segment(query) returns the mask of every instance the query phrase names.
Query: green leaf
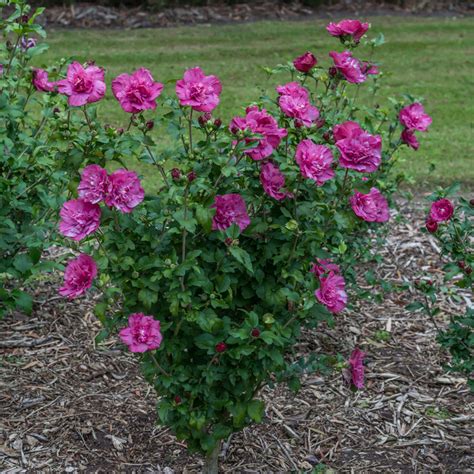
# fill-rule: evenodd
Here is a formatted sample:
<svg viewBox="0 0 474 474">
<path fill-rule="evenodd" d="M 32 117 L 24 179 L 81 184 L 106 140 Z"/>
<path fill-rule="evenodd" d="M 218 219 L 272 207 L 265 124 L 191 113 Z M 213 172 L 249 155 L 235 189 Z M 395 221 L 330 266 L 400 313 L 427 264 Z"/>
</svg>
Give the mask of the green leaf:
<svg viewBox="0 0 474 474">
<path fill-rule="evenodd" d="M 422 303 L 418 301 L 409 304 L 405 306 L 405 309 L 409 311 L 416 311 L 420 309 L 423 309 L 424 307 L 423 303 Z"/>
<path fill-rule="evenodd" d="M 26 313 L 27 314 L 31 314 L 32 310 L 33 302 L 32 296 L 27 293 L 19 290 L 15 290 L 16 291 L 12 292 L 13 295 L 15 300 L 15 304 L 18 309 Z"/>
<path fill-rule="evenodd" d="M 240 263 L 251 273 L 253 273 L 253 269 L 252 262 L 250 256 L 246 251 L 239 247 L 231 246 L 229 249 L 230 254 Z"/>
<path fill-rule="evenodd" d="M 256 422 L 260 423 L 263 417 L 264 413 L 264 402 L 260 400 L 252 400 L 247 407 L 247 412 L 251 419 Z"/>
<path fill-rule="evenodd" d="M 26 273 L 27 272 L 31 269 L 33 265 L 33 261 L 31 257 L 27 254 L 20 254 L 15 257 L 13 264 L 16 270 L 17 270 L 22 274 Z"/>
</svg>

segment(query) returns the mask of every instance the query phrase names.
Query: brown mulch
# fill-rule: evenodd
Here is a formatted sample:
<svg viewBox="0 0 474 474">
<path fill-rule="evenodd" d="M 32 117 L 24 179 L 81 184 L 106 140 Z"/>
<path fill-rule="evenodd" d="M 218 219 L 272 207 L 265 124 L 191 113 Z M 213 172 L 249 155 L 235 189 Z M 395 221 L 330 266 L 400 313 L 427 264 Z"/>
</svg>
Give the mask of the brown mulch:
<svg viewBox="0 0 474 474">
<path fill-rule="evenodd" d="M 262 20 L 299 20 L 313 17 L 328 18 L 352 15 L 400 14 L 407 15 L 467 15 L 474 14 L 474 2 L 459 0 L 430 0 L 422 1 L 406 0 L 403 7 L 390 3 L 382 3 L 378 1 L 342 1 L 316 7 L 311 7 L 298 2 L 286 2 L 265 0 L 232 5 L 220 4 L 208 6 L 197 6 L 166 8 L 157 10 L 147 10 L 143 8 L 115 8 L 98 5 L 94 2 L 72 3 L 68 6 L 49 7 L 39 21 L 50 27 L 99 28 L 134 28 L 165 27 L 203 24 L 247 22 Z"/>
<path fill-rule="evenodd" d="M 409 313 L 403 308 L 413 297 L 407 293 L 396 293 L 387 296 L 383 304 L 366 302 L 338 316 L 335 328 L 322 327 L 303 336 L 298 347 L 300 354 L 315 352 L 349 354 L 356 343 L 367 352 L 366 389 L 353 394 L 344 384 L 340 372 L 324 378 L 313 374 L 304 377 L 302 389 L 295 397 L 284 385 L 262 391 L 267 405 L 265 421 L 234 435 L 224 444 L 221 454 L 221 472 L 309 472 L 322 465 L 340 472 L 472 472 L 474 465 L 474 399 L 461 376 L 447 374 L 442 368 L 448 358 L 435 342 L 436 331 L 423 313 Z M 135 357 L 121 352 L 115 339 L 95 348 L 93 340 L 100 327 L 91 312 L 92 301 L 66 302 L 56 296 L 54 284 L 45 282 L 38 287 L 34 314 L 29 318 L 18 313 L 0 322 L 0 471 L 7 473 L 32 472 L 151 472 L 164 473 L 199 472 L 201 464 L 199 457 L 187 455 L 184 444 L 176 441 L 167 428 L 155 426 L 155 394 L 140 376 Z M 404 203 L 400 213 L 407 219 L 399 222 L 395 219 L 384 249 L 386 261 L 376 270 L 394 283 L 412 279 L 429 270 L 439 275 L 440 262 L 435 241 L 418 230 L 423 214 L 423 204 Z M 464 310 L 447 298 L 442 302 L 444 323 L 447 316 Z M 380 331 L 387 331 L 391 337 L 386 343 L 380 339 Z"/>
</svg>

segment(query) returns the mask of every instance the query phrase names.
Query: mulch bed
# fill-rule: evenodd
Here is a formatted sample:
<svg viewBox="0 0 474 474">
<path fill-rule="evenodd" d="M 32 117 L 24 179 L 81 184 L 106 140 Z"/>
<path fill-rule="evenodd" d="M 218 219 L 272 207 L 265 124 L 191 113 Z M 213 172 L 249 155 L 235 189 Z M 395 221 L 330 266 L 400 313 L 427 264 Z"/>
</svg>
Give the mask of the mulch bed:
<svg viewBox="0 0 474 474">
<path fill-rule="evenodd" d="M 442 0 L 406 1 L 403 7 L 388 3 L 360 0 L 334 2 L 333 4 L 317 7 L 310 7 L 297 2 L 284 2 L 263 0 L 240 4 L 228 5 L 224 4 L 198 7 L 177 7 L 149 11 L 142 8 L 117 8 L 102 6 L 95 3 L 73 3 L 69 6 L 49 7 L 39 21 L 50 27 L 99 28 L 134 28 L 165 27 L 203 24 L 247 22 L 262 20 L 297 20 L 315 17 L 324 18 L 341 17 L 345 15 L 366 16 L 378 14 L 427 15 L 474 15 L 474 2 L 459 0 Z"/>
<path fill-rule="evenodd" d="M 474 399 L 461 376 L 446 374 L 443 368 L 448 358 L 435 342 L 436 331 L 422 313 L 409 313 L 403 308 L 413 297 L 407 293 L 393 293 L 381 304 L 366 302 L 338 316 L 335 328 L 322 327 L 304 334 L 298 347 L 300 354 L 315 352 L 349 354 L 356 343 L 367 352 L 366 389 L 353 394 L 345 385 L 339 372 L 325 378 L 314 374 L 305 376 L 301 390 L 296 396 L 283 386 L 262 391 L 267 405 L 264 422 L 233 435 L 224 445 L 221 454 L 221 472 L 309 472 L 321 465 L 343 472 L 470 472 L 474 464 Z M 100 328 L 91 311 L 93 300 L 68 303 L 56 296 L 57 280 L 40 283 L 35 295 L 35 310 L 31 317 L 15 314 L 0 323 L 0 471 L 7 473 L 32 472 L 155 472 L 168 474 L 200 471 L 201 462 L 198 457 L 188 455 L 184 445 L 176 441 L 167 428 L 155 426 L 155 394 L 140 376 L 136 359 L 130 354 L 120 350 L 115 339 L 95 348 L 93 341 Z M 391 281 L 399 283 L 417 277 L 428 269 L 442 277 L 436 269 L 441 265 L 435 241 L 418 230 L 423 214 L 421 203 L 403 204 L 400 214 L 407 219 L 394 223 L 385 247 L 385 262 L 377 270 Z M 447 299 L 442 302 L 444 319 L 464 309 Z M 385 342 L 377 336 L 381 330 L 390 332 L 390 340 Z"/>
</svg>

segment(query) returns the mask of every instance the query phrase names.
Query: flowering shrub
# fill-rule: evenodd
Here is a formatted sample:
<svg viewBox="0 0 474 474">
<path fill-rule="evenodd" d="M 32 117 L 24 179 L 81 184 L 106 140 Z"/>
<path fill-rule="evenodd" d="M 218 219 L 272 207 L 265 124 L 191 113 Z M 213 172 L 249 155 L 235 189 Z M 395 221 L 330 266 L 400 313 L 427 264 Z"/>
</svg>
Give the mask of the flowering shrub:
<svg viewBox="0 0 474 474">
<path fill-rule="evenodd" d="M 412 310 L 424 310 L 432 320 L 438 332 L 438 342 L 450 352 L 452 358 L 448 370 L 459 372 L 468 377 L 470 388 L 474 390 L 474 304 L 472 299 L 474 278 L 473 273 L 474 262 L 473 233 L 474 200 L 459 198 L 457 206 L 452 198 L 459 189 L 459 185 L 454 185 L 447 189 L 435 192 L 430 196 L 431 204 L 430 209 L 426 218 L 426 231 L 432 234 L 437 240 L 441 249 L 441 256 L 445 258 L 447 262 L 443 267 L 444 275 L 444 281 L 438 283 L 429 277 L 418 280 L 415 284 L 416 289 L 423 295 L 423 299 L 407 306 Z M 445 294 L 457 304 L 462 305 L 464 293 L 466 308 L 465 313 L 450 317 L 450 323 L 446 329 L 442 329 L 438 326 L 437 319 L 443 314 L 441 308 L 437 305 L 439 294 Z"/>
<path fill-rule="evenodd" d="M 94 310 L 104 326 L 101 338 L 112 334 L 140 356 L 145 377 L 159 393 L 158 416 L 192 449 L 215 454 L 219 441 L 253 421 L 261 421 L 265 409 L 258 390 L 275 381 L 284 381 L 297 390 L 301 373 L 313 369 L 323 370 L 332 359 L 318 355 L 298 361 L 292 353 L 302 329 L 328 322 L 360 296 L 371 296 L 356 285 L 356 264 L 376 259 L 376 241 L 390 215 L 388 205 L 401 177 L 391 177 L 397 149 L 406 142 L 402 134 L 425 130 L 429 124 L 417 104 L 402 114 L 403 103 L 393 100 L 392 107 L 370 109 L 357 101 L 357 90 L 363 82 L 377 80 L 378 66 L 354 55 L 369 25 L 352 20 L 327 27 L 331 35 L 339 37 L 346 51 L 329 53 L 335 64 L 310 52 L 266 72 L 272 77 L 287 72 L 289 81 L 281 80 L 275 91 L 249 106 L 226 126 L 213 114 L 225 89 L 218 78 L 196 67 L 186 70 L 170 96 L 145 67 L 112 79 L 112 92 L 121 108 L 131 115 L 127 133 L 101 124 L 95 106 L 106 94 L 104 70 L 97 65 L 73 62 L 64 70 L 36 70 L 30 81 L 41 101 L 58 104 L 63 127 L 52 127 L 50 132 L 62 136 L 61 147 L 41 147 L 62 158 L 61 184 L 66 173 L 73 178 L 66 197 L 60 188 L 50 188 L 62 202 L 57 229 L 71 247 L 82 252 L 68 262 L 60 294 L 70 299 L 82 296 L 95 282 L 103 297 Z M 138 175 L 126 166 L 123 158 L 136 158 L 159 173 L 158 192 L 145 193 Z M 349 359 L 352 386 L 363 387 L 363 354 L 358 348 Z M 172 136 L 168 148 L 160 144 L 152 130 L 157 123 Z M 373 50 L 382 41 L 372 40 L 365 43 Z"/>
</svg>

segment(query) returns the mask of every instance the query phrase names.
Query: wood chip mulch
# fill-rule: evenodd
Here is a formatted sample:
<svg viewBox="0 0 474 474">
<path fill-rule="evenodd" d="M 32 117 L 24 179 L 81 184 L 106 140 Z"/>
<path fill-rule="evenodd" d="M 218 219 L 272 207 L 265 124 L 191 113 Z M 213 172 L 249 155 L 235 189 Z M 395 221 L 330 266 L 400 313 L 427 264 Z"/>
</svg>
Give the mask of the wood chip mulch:
<svg viewBox="0 0 474 474">
<path fill-rule="evenodd" d="M 356 344 L 367 352 L 366 389 L 353 394 L 345 385 L 339 372 L 325 378 L 311 373 L 304 377 L 301 391 L 296 396 L 283 386 L 262 391 L 267 407 L 264 422 L 231 436 L 223 446 L 221 454 L 221 471 L 242 473 L 265 472 L 309 472 L 323 465 L 338 472 L 474 472 L 474 399 L 463 378 L 443 371 L 448 358 L 435 342 L 436 331 L 422 313 L 409 313 L 403 308 L 413 297 L 406 292 L 389 294 L 383 304 L 365 302 L 338 316 L 335 328 L 322 327 L 304 334 L 297 349 L 302 354 L 317 352 L 348 355 Z M 200 472 L 200 457 L 188 455 L 183 444 L 176 441 L 167 428 L 155 426 L 155 394 L 140 376 L 135 357 L 119 349 L 117 341 L 111 340 L 96 348 L 92 340 L 101 328 L 91 312 L 92 301 L 66 302 L 56 295 L 58 279 L 37 285 L 33 316 L 17 314 L 0 321 L 0 469 L 1 473 L 46 472 L 88 472 L 173 473 Z M 419 232 L 424 203 L 402 203 L 403 220 L 394 219 L 384 250 L 386 259 L 376 271 L 395 283 L 419 277 L 421 273 L 430 270 L 442 278 L 436 244 L 432 238 Z M 464 310 L 447 298 L 442 302 L 443 316 L 438 323 L 444 325 L 448 316 Z M 380 340 L 380 330 L 389 332 L 389 341 Z"/>
<path fill-rule="evenodd" d="M 364 16 L 380 14 L 411 15 L 474 15 L 474 2 L 462 0 L 406 0 L 402 6 L 387 2 L 360 0 L 345 0 L 315 7 L 304 5 L 298 1 L 290 2 L 262 0 L 228 5 L 224 3 L 205 6 L 188 6 L 147 10 L 141 7 L 135 8 L 119 8 L 100 5 L 95 2 L 77 2 L 48 8 L 39 20 L 49 27 L 100 28 L 142 28 L 205 24 L 220 24 L 259 21 L 260 20 L 298 20 L 312 18 L 336 18 L 344 16 Z"/>
</svg>

